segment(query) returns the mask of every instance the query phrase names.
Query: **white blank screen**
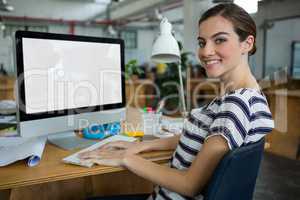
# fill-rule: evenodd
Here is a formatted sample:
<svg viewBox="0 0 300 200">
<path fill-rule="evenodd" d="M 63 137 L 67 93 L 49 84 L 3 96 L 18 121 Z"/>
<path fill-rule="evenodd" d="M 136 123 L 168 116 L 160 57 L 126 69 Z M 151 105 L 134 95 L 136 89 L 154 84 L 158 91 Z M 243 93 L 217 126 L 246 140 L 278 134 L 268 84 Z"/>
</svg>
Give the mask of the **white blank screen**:
<svg viewBox="0 0 300 200">
<path fill-rule="evenodd" d="M 121 64 L 120 45 L 116 44 L 89 42 L 39 39 L 23 38 L 23 54 L 24 70 L 26 113 L 46 112 L 66 109 L 70 109 L 118 103 L 122 103 L 121 78 Z"/>
</svg>

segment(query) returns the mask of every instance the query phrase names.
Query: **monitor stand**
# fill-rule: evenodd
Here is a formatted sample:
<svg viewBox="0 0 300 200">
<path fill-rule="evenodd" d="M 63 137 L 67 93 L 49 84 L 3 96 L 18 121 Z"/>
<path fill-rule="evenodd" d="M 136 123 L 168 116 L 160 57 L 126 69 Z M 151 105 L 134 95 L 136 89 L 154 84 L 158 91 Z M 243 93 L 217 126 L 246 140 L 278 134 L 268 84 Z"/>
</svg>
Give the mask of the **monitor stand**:
<svg viewBox="0 0 300 200">
<path fill-rule="evenodd" d="M 53 144 L 63 149 L 67 150 L 71 150 L 84 148 L 92 145 L 100 141 L 96 140 L 92 140 L 79 137 L 74 131 L 69 131 L 67 132 L 63 132 L 55 134 L 52 134 L 48 135 L 48 141 Z"/>
</svg>

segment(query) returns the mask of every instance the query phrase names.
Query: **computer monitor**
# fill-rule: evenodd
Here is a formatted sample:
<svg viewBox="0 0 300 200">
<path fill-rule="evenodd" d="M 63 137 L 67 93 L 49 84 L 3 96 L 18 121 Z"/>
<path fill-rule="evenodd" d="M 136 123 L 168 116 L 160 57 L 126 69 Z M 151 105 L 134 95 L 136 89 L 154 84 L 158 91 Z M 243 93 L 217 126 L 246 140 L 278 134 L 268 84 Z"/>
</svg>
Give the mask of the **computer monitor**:
<svg viewBox="0 0 300 200">
<path fill-rule="evenodd" d="M 102 38 L 61 34 L 45 33 L 25 31 L 17 31 L 15 37 L 17 76 L 17 100 L 18 110 L 17 114 L 18 124 L 18 130 L 21 136 L 26 137 L 38 136 L 64 132 L 84 128 L 92 124 L 102 124 L 121 121 L 125 119 L 125 89 L 124 68 L 124 43 L 122 39 Z"/>
</svg>

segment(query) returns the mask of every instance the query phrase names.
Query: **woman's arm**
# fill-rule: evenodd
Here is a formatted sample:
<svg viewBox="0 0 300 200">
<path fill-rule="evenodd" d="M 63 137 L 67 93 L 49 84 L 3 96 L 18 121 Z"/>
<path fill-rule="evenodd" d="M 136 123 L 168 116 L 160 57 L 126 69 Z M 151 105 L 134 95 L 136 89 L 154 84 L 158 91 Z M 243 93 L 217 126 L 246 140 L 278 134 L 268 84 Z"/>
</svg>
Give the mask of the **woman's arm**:
<svg viewBox="0 0 300 200">
<path fill-rule="evenodd" d="M 206 140 L 197 156 L 188 170 L 184 171 L 179 170 L 156 164 L 145 159 L 137 155 L 129 154 L 124 156 L 123 160 L 120 165 L 122 165 L 134 173 L 142 177 L 151 181 L 156 184 L 160 185 L 180 194 L 187 196 L 194 196 L 200 192 L 208 181 L 212 175 L 215 169 L 219 162 L 223 157 L 229 150 L 226 140 L 221 136 L 214 136 Z"/>
<path fill-rule="evenodd" d="M 167 138 L 155 139 L 156 140 L 144 141 L 137 144 L 140 145 L 142 150 L 141 152 L 149 151 L 162 150 L 174 150 L 176 147 L 178 143 L 180 136 L 181 135 L 177 135 L 172 137 Z"/>
<path fill-rule="evenodd" d="M 95 153 L 111 149 L 121 149 L 126 150 L 127 154 L 136 154 L 142 152 L 160 150 L 174 150 L 176 147 L 178 143 L 180 136 L 172 136 L 174 137 L 159 139 L 149 141 L 137 142 L 130 142 L 118 141 L 109 143 L 101 147 L 93 152 Z"/>
</svg>

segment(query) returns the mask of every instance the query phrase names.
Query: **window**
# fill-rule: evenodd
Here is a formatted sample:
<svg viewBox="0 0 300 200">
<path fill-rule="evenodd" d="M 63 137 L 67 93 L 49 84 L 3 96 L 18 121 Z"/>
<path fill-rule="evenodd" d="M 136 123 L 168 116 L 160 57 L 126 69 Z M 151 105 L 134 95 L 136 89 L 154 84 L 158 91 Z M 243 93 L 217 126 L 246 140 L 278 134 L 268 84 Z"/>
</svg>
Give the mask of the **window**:
<svg viewBox="0 0 300 200">
<path fill-rule="evenodd" d="M 9 24 L 5 24 L 5 27 L 3 37 L 10 36 L 14 36 L 16 31 L 19 30 L 33 31 L 42 32 L 48 32 L 48 26 L 34 25 L 25 25 Z"/>
<path fill-rule="evenodd" d="M 136 49 L 137 47 L 137 31 L 131 30 L 129 31 L 122 31 L 121 34 L 120 33 L 122 39 L 124 39 L 125 43 L 125 48 L 128 49 Z"/>
<path fill-rule="evenodd" d="M 293 78 L 299 79 L 300 77 L 300 42 L 298 42 L 294 41 L 292 44 L 292 64 L 291 62 L 292 74 Z"/>
</svg>

